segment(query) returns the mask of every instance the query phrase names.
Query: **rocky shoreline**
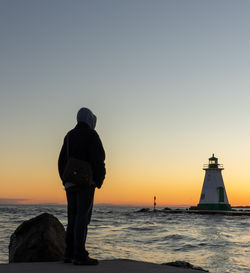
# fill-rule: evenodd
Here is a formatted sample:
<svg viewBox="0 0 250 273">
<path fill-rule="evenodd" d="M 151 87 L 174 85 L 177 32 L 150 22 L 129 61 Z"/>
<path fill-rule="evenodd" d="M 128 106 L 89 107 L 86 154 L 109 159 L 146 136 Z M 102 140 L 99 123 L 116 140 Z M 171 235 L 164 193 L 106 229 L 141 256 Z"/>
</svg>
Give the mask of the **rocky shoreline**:
<svg viewBox="0 0 250 273">
<path fill-rule="evenodd" d="M 143 208 L 136 211 L 138 213 L 154 213 L 161 212 L 171 214 L 177 213 L 198 214 L 206 214 L 217 215 L 215 214 L 234 216 L 250 216 L 250 210 L 233 210 L 229 211 L 217 210 L 199 210 L 190 208 L 188 209 L 173 209 L 169 208 L 157 209 Z"/>
<path fill-rule="evenodd" d="M 76 266 L 71 265 L 71 270 L 67 265 L 62 262 L 64 251 L 65 230 L 63 226 L 57 218 L 51 214 L 44 213 L 22 223 L 11 236 L 9 247 L 9 264 L 0 264 L 0 272 L 7 273 L 25 272 L 40 273 L 50 271 L 63 273 L 66 267 L 68 272 L 78 272 Z M 164 272 L 182 273 L 189 272 L 196 270 L 195 272 L 209 272 L 199 267 L 195 266 L 185 261 L 177 261 L 168 263 L 160 264 L 149 263 L 130 260 L 115 260 L 101 261 L 100 264 L 102 268 L 101 272 L 105 273 L 106 272 L 124 272 L 120 269 L 124 267 L 129 267 L 129 272 L 144 272 L 142 273 L 151 272 L 161 272 L 164 264 Z M 100 272 L 100 266 L 98 266 L 99 270 L 94 269 L 87 272 Z M 149 212 L 149 209 L 143 209 L 138 212 Z M 152 271 L 147 271 L 149 267 L 153 267 Z M 104 269 L 108 266 L 109 270 Z M 86 266 L 81 268 L 86 268 Z"/>
</svg>

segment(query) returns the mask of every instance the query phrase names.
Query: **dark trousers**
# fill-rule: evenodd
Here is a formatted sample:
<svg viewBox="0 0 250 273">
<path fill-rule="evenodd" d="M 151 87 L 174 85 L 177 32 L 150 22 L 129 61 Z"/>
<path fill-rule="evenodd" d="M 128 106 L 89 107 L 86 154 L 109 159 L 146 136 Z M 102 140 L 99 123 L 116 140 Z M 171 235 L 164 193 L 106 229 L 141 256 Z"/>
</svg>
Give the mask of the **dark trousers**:
<svg viewBox="0 0 250 273">
<path fill-rule="evenodd" d="M 77 259 L 85 259 L 88 257 L 88 253 L 85 247 L 85 244 L 87 236 L 87 228 L 90 221 L 92 212 L 95 187 L 87 188 L 81 188 L 71 187 L 66 190 L 67 202 L 67 210 L 68 222 L 66 234 L 66 242 L 65 257 Z"/>
</svg>

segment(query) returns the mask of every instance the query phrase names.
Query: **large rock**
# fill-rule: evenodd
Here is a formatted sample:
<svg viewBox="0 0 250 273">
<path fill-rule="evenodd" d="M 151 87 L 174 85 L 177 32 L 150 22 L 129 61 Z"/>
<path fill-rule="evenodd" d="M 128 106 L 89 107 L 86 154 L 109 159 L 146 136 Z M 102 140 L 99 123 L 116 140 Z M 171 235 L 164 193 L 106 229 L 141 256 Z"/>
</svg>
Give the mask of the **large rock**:
<svg viewBox="0 0 250 273">
<path fill-rule="evenodd" d="M 52 215 L 47 213 L 43 213 L 43 214 L 22 223 L 15 231 L 10 237 L 9 252 L 9 263 L 18 262 L 34 262 L 57 261 L 62 260 L 64 252 L 65 244 L 65 230 L 63 226 L 57 218 Z"/>
<path fill-rule="evenodd" d="M 198 266 L 195 266 L 189 263 L 190 262 L 182 261 L 176 261 L 174 262 L 169 262 L 161 264 L 164 265 L 179 267 L 187 269 L 200 270 L 198 271 L 210 272 Z"/>
</svg>

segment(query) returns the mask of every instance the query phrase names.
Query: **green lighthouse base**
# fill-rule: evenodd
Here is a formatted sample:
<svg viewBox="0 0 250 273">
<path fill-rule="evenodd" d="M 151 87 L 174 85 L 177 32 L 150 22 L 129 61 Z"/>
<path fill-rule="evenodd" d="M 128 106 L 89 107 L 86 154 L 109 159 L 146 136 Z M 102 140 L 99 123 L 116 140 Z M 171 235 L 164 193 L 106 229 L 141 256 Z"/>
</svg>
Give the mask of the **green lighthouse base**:
<svg viewBox="0 0 250 273">
<path fill-rule="evenodd" d="M 215 204 L 198 204 L 197 206 L 197 210 L 220 210 L 229 211 L 233 209 L 231 207 L 230 204 L 217 204 L 213 203 Z"/>
</svg>

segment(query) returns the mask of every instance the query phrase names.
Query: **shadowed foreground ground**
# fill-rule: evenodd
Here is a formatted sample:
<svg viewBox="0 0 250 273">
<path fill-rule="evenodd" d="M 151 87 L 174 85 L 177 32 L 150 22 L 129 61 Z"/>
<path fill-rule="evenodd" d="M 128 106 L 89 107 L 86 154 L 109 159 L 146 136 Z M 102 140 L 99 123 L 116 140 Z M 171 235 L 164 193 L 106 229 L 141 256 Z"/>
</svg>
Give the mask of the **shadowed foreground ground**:
<svg viewBox="0 0 250 273">
<path fill-rule="evenodd" d="M 64 264 L 61 262 L 54 262 L 32 263 L 20 263 L 4 264 L 0 264 L 0 273 L 48 273 L 50 272 L 57 273 L 92 273 L 140 273 L 138 272 L 145 273 L 204 273 L 204 271 L 180 268 L 171 266 L 162 265 L 151 263 L 134 261 L 130 260 L 105 260 L 100 262 L 98 266 L 75 266 L 71 264 Z"/>
</svg>

